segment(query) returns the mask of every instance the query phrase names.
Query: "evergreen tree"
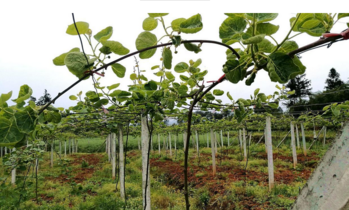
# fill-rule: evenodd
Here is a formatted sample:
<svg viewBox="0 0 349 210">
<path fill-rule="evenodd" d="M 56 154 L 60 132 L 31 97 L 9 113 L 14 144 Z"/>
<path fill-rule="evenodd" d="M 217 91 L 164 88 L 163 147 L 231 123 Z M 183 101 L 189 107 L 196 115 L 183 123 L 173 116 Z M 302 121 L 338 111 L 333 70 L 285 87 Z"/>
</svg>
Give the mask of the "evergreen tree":
<svg viewBox="0 0 349 210">
<path fill-rule="evenodd" d="M 44 94 L 44 95 L 40 97 L 36 103 L 37 106 L 42 106 L 51 101 L 51 95 L 47 92 L 46 88 Z"/>
<path fill-rule="evenodd" d="M 328 77 L 325 82 L 328 85 L 324 87 L 326 88 L 324 89 L 328 90 L 332 90 L 337 88 L 343 85 L 345 83 L 339 78 L 340 74 L 333 68 L 331 68 L 329 73 L 328 76 Z"/>
<path fill-rule="evenodd" d="M 283 104 L 289 107 L 296 104 L 301 102 L 303 98 L 308 97 L 306 96 L 311 95 L 311 81 L 305 78 L 306 74 L 302 74 L 304 75 L 299 75 L 292 79 L 285 85 L 287 89 L 287 91 L 295 91 L 295 93 L 291 95 L 288 96 L 289 100 L 289 101 Z"/>
</svg>

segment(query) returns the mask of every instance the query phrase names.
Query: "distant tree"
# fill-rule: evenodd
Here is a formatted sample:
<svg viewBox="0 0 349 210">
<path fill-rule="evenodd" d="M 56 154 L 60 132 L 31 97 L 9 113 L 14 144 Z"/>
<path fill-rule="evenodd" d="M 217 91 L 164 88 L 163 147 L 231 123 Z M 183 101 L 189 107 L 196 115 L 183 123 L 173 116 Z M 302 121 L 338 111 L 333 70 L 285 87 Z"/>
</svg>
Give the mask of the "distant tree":
<svg viewBox="0 0 349 210">
<path fill-rule="evenodd" d="M 51 101 L 51 95 L 47 92 L 46 88 L 44 94 L 44 95 L 39 98 L 36 103 L 37 106 L 42 106 Z"/>
<path fill-rule="evenodd" d="M 332 90 L 337 88 L 343 85 L 344 83 L 340 78 L 340 74 L 333 68 L 331 68 L 329 73 L 328 76 L 328 77 L 325 82 L 328 85 L 324 87 L 326 88 L 324 89 L 328 90 Z"/>
<path fill-rule="evenodd" d="M 289 100 L 283 104 L 286 105 L 288 108 L 296 104 L 301 102 L 303 99 L 304 98 L 310 95 L 311 95 L 311 81 L 305 78 L 306 74 L 302 74 L 304 75 L 299 75 L 289 81 L 285 86 L 287 91 L 295 91 L 295 93 L 291 95 L 288 96 Z"/>
</svg>

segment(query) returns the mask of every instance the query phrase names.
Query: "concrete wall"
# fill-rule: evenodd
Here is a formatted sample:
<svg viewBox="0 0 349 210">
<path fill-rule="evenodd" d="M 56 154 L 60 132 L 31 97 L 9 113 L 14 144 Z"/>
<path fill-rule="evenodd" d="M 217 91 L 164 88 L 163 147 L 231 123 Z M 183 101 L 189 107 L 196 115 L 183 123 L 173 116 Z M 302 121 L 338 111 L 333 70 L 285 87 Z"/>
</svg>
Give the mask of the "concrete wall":
<svg viewBox="0 0 349 210">
<path fill-rule="evenodd" d="M 314 171 L 312 175 L 303 188 L 292 209 L 295 210 L 340 210 L 349 209 L 349 123 L 346 123 L 341 134 L 338 135 L 332 145 L 326 153 L 316 169 Z"/>
</svg>

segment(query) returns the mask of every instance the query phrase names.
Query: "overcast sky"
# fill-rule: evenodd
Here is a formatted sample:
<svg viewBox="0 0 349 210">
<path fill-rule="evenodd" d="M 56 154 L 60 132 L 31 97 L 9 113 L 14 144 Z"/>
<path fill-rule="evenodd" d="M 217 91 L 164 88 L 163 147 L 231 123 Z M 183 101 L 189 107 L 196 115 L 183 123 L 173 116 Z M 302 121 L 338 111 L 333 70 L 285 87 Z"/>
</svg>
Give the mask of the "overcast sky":
<svg viewBox="0 0 349 210">
<path fill-rule="evenodd" d="M 115 3 L 119 1 L 89 1 L 77 1 L 72 2 L 63 0 L 56 4 L 51 1 L 24 1 L 20 2 L 10 1 L 3 3 L 0 9 L 1 32 L 0 69 L 0 93 L 6 93 L 13 90 L 13 98 L 16 98 L 20 85 L 27 84 L 33 89 L 33 96 L 40 98 L 46 88 L 53 98 L 60 92 L 78 79 L 63 66 L 54 66 L 52 59 L 61 54 L 66 52 L 75 47 L 81 48 L 78 37 L 69 35 L 65 33 L 67 26 L 73 23 L 71 13 L 74 12 L 76 21 L 83 21 L 88 22 L 94 34 L 109 26 L 113 26 L 114 32 L 110 40 L 119 41 L 132 52 L 136 50 L 135 41 L 139 33 L 143 32 L 142 23 L 148 12 L 167 12 L 171 13 L 163 18 L 168 26 L 173 19 L 182 17 L 187 18 L 198 13 L 202 14 L 203 28 L 199 33 L 193 35 L 183 34 L 181 39 L 203 39 L 220 41 L 219 36 L 219 27 L 226 17 L 223 12 L 247 12 L 245 8 L 233 7 L 232 11 L 226 7 L 215 4 L 211 1 L 198 3 L 194 1 L 189 2 L 167 2 L 128 0 L 121 4 Z M 313 91 L 323 90 L 325 80 L 331 68 L 335 68 L 340 74 L 342 80 L 347 81 L 349 77 L 348 59 L 347 50 L 349 46 L 349 41 L 335 44 L 329 49 L 323 48 L 302 54 L 301 60 L 306 67 L 307 78 L 311 80 Z M 179 62 L 192 60 L 202 59 L 201 69 L 210 71 L 205 80 L 217 80 L 222 74 L 222 66 L 225 61 L 225 48 L 215 45 L 203 44 L 202 51 L 198 54 L 186 51 L 182 46 L 178 50 L 178 54 L 174 55 L 173 66 Z M 242 82 L 236 85 L 225 81 L 216 88 L 230 92 L 234 99 L 243 98 L 248 98 L 257 87 L 267 94 L 274 92 L 276 83 L 271 82 L 265 71 L 260 71 L 254 83 L 249 87 Z M 249 12 L 279 12 L 279 16 L 272 23 L 281 27 L 275 37 L 280 42 L 289 30 L 289 19 L 295 16 L 296 9 L 294 5 L 283 9 L 280 13 L 278 10 L 270 11 L 268 7 L 256 1 Z M 133 70 L 134 58 L 130 58 L 121 62 L 127 69 L 125 78 L 121 79 L 115 76 L 110 68 L 106 73 L 106 77 L 101 79 L 101 84 L 105 86 L 121 82 L 120 88 L 127 90 L 127 85 L 131 84 L 129 77 Z M 75 94 L 81 91 L 86 92 L 93 89 L 91 79 L 82 82 L 60 98 L 54 106 L 67 108 L 76 104 L 68 99 L 69 95 Z M 157 78 L 150 69 L 151 66 L 160 64 L 160 49 L 152 59 L 140 60 L 140 68 L 148 71 L 144 74 L 151 80 Z M 301 46 L 317 40 L 318 38 L 303 34 L 294 39 Z M 349 19 L 341 19 L 331 32 L 339 32 L 345 29 Z M 337 3 L 337 7 L 330 6 L 331 11 L 327 11 L 322 8 L 317 12 L 338 12 L 340 7 Z M 164 34 L 160 26 L 152 32 L 159 37 Z M 84 46 L 86 53 L 92 52 L 85 41 Z M 223 102 L 229 102 L 224 93 Z M 119 57 L 113 55 L 111 60 Z M 224 2 L 218 0 L 214 2 Z"/>
</svg>

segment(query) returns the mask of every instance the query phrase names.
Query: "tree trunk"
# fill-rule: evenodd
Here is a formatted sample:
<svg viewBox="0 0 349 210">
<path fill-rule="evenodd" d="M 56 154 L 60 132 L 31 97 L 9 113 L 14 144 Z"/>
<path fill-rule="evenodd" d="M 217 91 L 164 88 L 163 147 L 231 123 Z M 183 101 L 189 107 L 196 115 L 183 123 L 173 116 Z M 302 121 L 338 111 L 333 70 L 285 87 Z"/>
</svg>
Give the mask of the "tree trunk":
<svg viewBox="0 0 349 210">
<path fill-rule="evenodd" d="M 295 142 L 294 127 L 293 123 L 291 121 L 291 143 L 292 149 L 293 161 L 294 169 L 296 169 L 297 161 L 296 145 L 295 145 L 296 143 Z"/>
<path fill-rule="evenodd" d="M 301 124 L 301 128 L 302 136 L 303 150 L 304 156 L 307 156 L 307 151 L 305 138 L 304 127 L 302 122 Z"/>
<path fill-rule="evenodd" d="M 183 144 L 184 148 L 184 152 L 186 149 L 186 135 L 187 137 L 186 132 L 184 132 L 183 135 L 183 142 L 184 146 Z"/>
<path fill-rule="evenodd" d="M 78 153 L 78 140 L 75 140 L 75 143 L 76 147 L 75 152 Z"/>
<path fill-rule="evenodd" d="M 229 130 L 227 135 L 228 141 L 228 148 L 230 145 L 229 134 Z"/>
<path fill-rule="evenodd" d="M 268 170 L 269 190 L 270 191 L 273 189 L 274 185 L 274 171 L 273 158 L 272 141 L 271 128 L 271 124 L 270 117 L 266 117 L 266 124 L 265 135 L 266 133 L 265 141 L 267 149 L 268 166 Z"/>
<path fill-rule="evenodd" d="M 142 148 L 142 182 L 143 202 L 143 209 L 148 210 L 152 209 L 151 208 L 150 189 L 150 166 L 148 157 L 149 143 L 149 132 L 147 122 L 147 117 L 143 116 L 141 118 Z"/>
<path fill-rule="evenodd" d="M 62 143 L 60 139 L 59 144 L 59 153 L 61 156 L 62 152 L 62 144 L 60 143 Z"/>
<path fill-rule="evenodd" d="M 66 143 L 66 139 L 65 141 L 65 153 L 64 157 L 66 157 L 66 145 L 67 147 Z"/>
<path fill-rule="evenodd" d="M 216 166 L 215 153 L 216 155 L 215 150 L 214 133 L 212 129 L 210 130 L 211 134 L 211 143 L 212 159 L 212 164 L 213 176 L 216 176 Z"/>
<path fill-rule="evenodd" d="M 120 192 L 121 198 L 125 200 L 125 175 L 124 162 L 125 164 L 124 155 L 123 136 L 123 132 L 122 128 L 123 128 L 121 124 L 118 125 L 119 141 L 119 167 L 120 185 Z"/>
</svg>

